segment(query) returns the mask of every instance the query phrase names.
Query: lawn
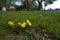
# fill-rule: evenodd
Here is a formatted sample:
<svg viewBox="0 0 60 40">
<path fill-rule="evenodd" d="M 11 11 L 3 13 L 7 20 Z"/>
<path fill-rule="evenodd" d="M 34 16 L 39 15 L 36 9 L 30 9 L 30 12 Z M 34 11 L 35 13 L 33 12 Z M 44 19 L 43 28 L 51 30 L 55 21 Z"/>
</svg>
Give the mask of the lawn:
<svg viewBox="0 0 60 40">
<path fill-rule="evenodd" d="M 2 11 L 0 11 L 0 38 L 1 40 L 8 40 L 9 39 L 9 40 L 14 40 L 15 39 L 15 40 L 18 40 L 19 39 L 19 40 L 39 40 L 40 39 L 40 40 L 43 40 L 44 37 L 46 39 L 47 38 L 47 39 L 59 40 L 60 39 L 60 12 L 52 12 L 52 11 L 6 11 L 6 12 L 2 12 Z M 28 19 L 31 21 L 32 24 L 32 26 L 30 27 L 28 26 L 26 28 L 23 29 L 23 28 L 20 28 L 20 27 L 19 28 L 17 24 L 18 22 L 21 22 L 21 23 L 27 20 Z M 13 21 L 15 23 L 15 26 L 13 28 L 11 28 L 8 26 L 8 23 L 9 21 Z M 46 38 L 45 37 L 46 37 Z"/>
</svg>

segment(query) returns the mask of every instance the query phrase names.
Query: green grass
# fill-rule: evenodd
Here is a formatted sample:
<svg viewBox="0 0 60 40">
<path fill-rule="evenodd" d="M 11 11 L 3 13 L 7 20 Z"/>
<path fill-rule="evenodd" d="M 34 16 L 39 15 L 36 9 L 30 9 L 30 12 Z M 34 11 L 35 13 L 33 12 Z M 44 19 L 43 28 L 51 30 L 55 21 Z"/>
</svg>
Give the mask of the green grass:
<svg viewBox="0 0 60 40">
<path fill-rule="evenodd" d="M 7 12 L 0 12 L 0 34 L 3 35 L 3 37 L 6 36 L 7 34 L 12 34 L 12 31 L 10 31 L 14 29 L 15 30 L 16 28 L 15 29 L 13 28 L 13 29 L 12 28 L 9 28 L 9 29 L 6 28 L 8 27 L 8 21 L 13 21 L 16 25 L 15 25 L 17 27 L 18 25 L 17 24 L 18 22 L 22 22 L 25 21 L 28 19 L 32 22 L 33 25 L 32 25 L 32 28 L 29 27 L 29 28 L 25 29 L 25 32 L 21 31 L 21 29 L 18 30 L 22 34 L 23 34 L 23 35 L 21 35 L 21 40 L 25 40 L 23 39 L 25 36 L 24 35 L 28 35 L 29 34 L 30 35 L 30 34 L 32 35 L 36 32 L 33 31 L 33 28 L 35 30 L 36 29 L 40 31 L 43 29 L 47 30 L 48 33 L 47 33 L 49 35 L 50 32 L 52 36 L 60 37 L 60 12 L 52 12 L 52 11 L 7 11 Z M 25 38 L 26 40 L 30 40 L 28 39 L 29 37 Z M 13 32 L 13 35 L 15 32 Z M 26 34 L 25 32 L 27 32 Z M 31 33 L 30 32 L 31 31 Z M 29 33 L 27 34 L 27 33 Z M 41 34 L 42 35 L 42 33 Z M 18 29 L 18 28 L 17 28 Z M 20 31 L 19 30 L 20 30 Z M 38 32 L 39 33 L 39 32 Z M 40 35 L 40 34 L 39 35 Z"/>
</svg>

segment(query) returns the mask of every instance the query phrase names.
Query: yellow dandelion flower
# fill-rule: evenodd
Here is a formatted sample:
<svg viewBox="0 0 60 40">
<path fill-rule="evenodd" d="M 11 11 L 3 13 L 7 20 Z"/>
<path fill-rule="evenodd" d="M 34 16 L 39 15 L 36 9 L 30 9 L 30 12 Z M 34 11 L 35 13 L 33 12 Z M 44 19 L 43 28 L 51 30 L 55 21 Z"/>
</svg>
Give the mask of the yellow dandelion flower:
<svg viewBox="0 0 60 40">
<path fill-rule="evenodd" d="M 31 26 L 32 26 L 32 24 L 28 19 L 27 21 L 28 25 Z"/>
<path fill-rule="evenodd" d="M 32 26 L 32 23 L 29 22 L 28 25 L 31 26 Z"/>
<path fill-rule="evenodd" d="M 26 25 L 26 22 L 23 22 L 24 25 Z"/>
<path fill-rule="evenodd" d="M 18 23 L 19 27 L 21 24 L 22 23 Z"/>
<path fill-rule="evenodd" d="M 31 21 L 27 20 L 27 24 L 28 23 Z"/>
<path fill-rule="evenodd" d="M 25 24 L 21 24 L 21 28 L 25 28 Z"/>
<path fill-rule="evenodd" d="M 8 24 L 10 27 L 11 27 L 15 25 L 13 21 L 9 21 Z"/>
</svg>

